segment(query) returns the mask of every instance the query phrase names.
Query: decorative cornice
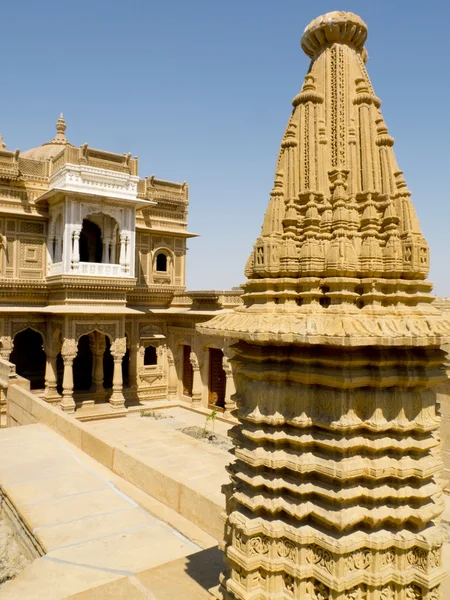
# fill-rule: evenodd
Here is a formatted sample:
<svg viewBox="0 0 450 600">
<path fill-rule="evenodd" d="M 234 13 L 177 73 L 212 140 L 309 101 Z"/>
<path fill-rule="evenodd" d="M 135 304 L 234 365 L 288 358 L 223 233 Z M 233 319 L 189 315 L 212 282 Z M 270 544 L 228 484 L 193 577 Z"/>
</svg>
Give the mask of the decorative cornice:
<svg viewBox="0 0 450 600">
<path fill-rule="evenodd" d="M 125 173 L 103 169 L 86 165 L 77 165 L 64 163 L 50 178 L 49 190 L 68 191 L 98 195 L 124 200 L 137 201 L 137 186 L 139 177 Z"/>
</svg>

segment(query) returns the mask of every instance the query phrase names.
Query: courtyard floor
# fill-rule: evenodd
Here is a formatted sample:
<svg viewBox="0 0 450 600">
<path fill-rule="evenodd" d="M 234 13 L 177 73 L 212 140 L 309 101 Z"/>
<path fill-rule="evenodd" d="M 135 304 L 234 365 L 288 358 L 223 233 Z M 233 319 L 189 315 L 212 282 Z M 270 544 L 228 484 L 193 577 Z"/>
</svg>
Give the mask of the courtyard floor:
<svg viewBox="0 0 450 600">
<path fill-rule="evenodd" d="M 0 599 L 49 599 L 70 598 L 81 600 L 116 598 L 159 600 L 211 600 L 210 588 L 217 584 L 223 558 L 216 547 L 221 535 L 224 498 L 220 487 L 229 481 L 225 468 L 233 456 L 223 449 L 184 434 L 180 430 L 187 427 L 205 428 L 206 416 L 179 406 L 167 406 L 163 408 L 147 407 L 145 416 L 133 411 L 123 418 L 84 422 L 83 427 L 101 444 L 122 454 L 123 473 L 113 472 L 43 424 L 25 426 L 0 430 L 0 482 L 3 493 L 10 499 L 28 530 L 32 532 L 45 553 L 22 571 L 17 578 L 0 588 Z M 232 424 L 217 419 L 214 423 L 215 433 L 225 436 Z M 450 547 L 447 543 L 444 549 L 444 564 L 450 567 Z M 450 579 L 443 584 L 443 598 L 450 598 Z M 450 501 L 449 503 L 444 519 L 450 525 Z M 156 418 L 155 412 L 167 418 Z"/>
<path fill-rule="evenodd" d="M 0 465 L 0 481 L 3 491 L 15 506 L 22 520 L 45 551 L 45 555 L 33 562 L 14 580 L 6 584 L 0 591 L 0 599 L 35 598 L 57 599 L 73 596 L 77 598 L 153 598 L 157 600 L 172 599 L 177 587 L 187 590 L 183 598 L 211 598 L 206 588 L 217 582 L 222 557 L 215 548 L 216 540 L 176 513 L 114 474 L 46 426 L 40 424 L 0 430 L 0 452 L 4 458 Z M 154 461 L 158 455 L 167 469 L 177 468 L 175 455 L 184 466 L 187 477 L 202 480 L 200 473 L 215 477 L 211 487 L 226 478 L 224 466 L 228 460 L 228 454 L 176 432 L 176 427 L 198 420 L 189 415 L 185 421 L 176 409 L 170 409 L 173 418 L 157 420 L 135 414 L 125 419 L 89 423 L 89 427 L 114 438 L 118 444 L 138 449 L 143 458 L 151 455 Z M 185 468 L 195 462 L 205 466 L 198 468 Z M 221 501 L 220 489 L 216 497 Z"/>
</svg>

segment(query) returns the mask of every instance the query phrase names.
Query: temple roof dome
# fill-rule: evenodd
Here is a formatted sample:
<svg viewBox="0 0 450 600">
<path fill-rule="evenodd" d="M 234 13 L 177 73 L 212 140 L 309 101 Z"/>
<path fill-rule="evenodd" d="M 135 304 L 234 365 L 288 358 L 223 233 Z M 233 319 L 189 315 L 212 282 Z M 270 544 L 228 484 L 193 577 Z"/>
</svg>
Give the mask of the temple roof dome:
<svg viewBox="0 0 450 600">
<path fill-rule="evenodd" d="M 27 150 L 21 153 L 21 157 L 30 159 L 43 161 L 52 159 L 60 153 L 65 146 L 73 146 L 67 139 L 65 135 L 66 126 L 67 128 L 62 112 L 56 124 L 57 135 L 50 141 L 45 143 L 38 147 Z"/>
<path fill-rule="evenodd" d="M 368 30 L 366 25 L 360 17 L 350 12 L 338 11 L 334 11 L 318 17 L 312 21 L 305 29 L 301 41 L 301 47 L 308 56 L 312 58 L 324 47 L 332 43 L 339 43 L 351 45 L 358 51 L 363 52 Z"/>
</svg>

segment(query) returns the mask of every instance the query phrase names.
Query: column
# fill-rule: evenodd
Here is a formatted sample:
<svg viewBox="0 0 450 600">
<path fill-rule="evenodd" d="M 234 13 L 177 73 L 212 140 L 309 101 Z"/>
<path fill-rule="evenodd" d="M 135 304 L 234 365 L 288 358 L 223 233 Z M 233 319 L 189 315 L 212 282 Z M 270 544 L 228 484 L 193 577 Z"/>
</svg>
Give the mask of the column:
<svg viewBox="0 0 450 600">
<path fill-rule="evenodd" d="M 47 250 L 48 254 L 49 264 L 50 265 L 55 262 L 56 262 L 55 249 L 55 239 L 56 239 L 54 235 L 50 235 L 47 240 Z"/>
<path fill-rule="evenodd" d="M 62 394 L 63 396 L 60 406 L 65 413 L 75 413 L 75 403 L 73 397 L 74 380 L 73 379 L 73 362 L 77 354 L 77 342 L 72 339 L 65 339 L 63 343 L 61 352 L 64 363 L 63 390 Z"/>
<path fill-rule="evenodd" d="M 129 236 L 126 236 L 125 243 L 125 272 L 129 272 L 130 268 L 130 241 Z"/>
<path fill-rule="evenodd" d="M 110 263 L 112 264 L 116 264 L 116 242 L 114 237 L 111 241 L 110 256 Z"/>
<path fill-rule="evenodd" d="M 232 370 L 228 357 L 224 355 L 222 363 L 225 374 L 225 407 L 224 416 L 228 417 L 232 416 L 232 411 L 236 409 L 236 403 L 233 399 L 233 395 L 235 394 L 235 388 Z"/>
<path fill-rule="evenodd" d="M 53 351 L 47 352 L 47 356 L 45 376 L 45 389 L 43 397 L 48 402 L 58 402 L 61 400 L 60 396 L 57 391 L 57 352 Z"/>
<path fill-rule="evenodd" d="M 174 399 L 177 397 L 178 379 L 175 363 L 174 357 L 172 352 L 169 348 L 167 352 L 168 370 L 168 393 L 169 399 Z"/>
<path fill-rule="evenodd" d="M 60 234 L 56 236 L 57 244 L 58 262 L 62 262 L 63 258 L 63 236 Z"/>
<path fill-rule="evenodd" d="M 123 395 L 122 361 L 126 351 L 126 338 L 117 338 L 111 347 L 111 351 L 114 361 L 113 381 L 112 390 L 112 394 L 110 398 L 110 406 L 114 409 L 125 410 L 125 399 Z"/>
<path fill-rule="evenodd" d="M 135 343 L 131 343 L 129 350 L 129 379 L 131 388 L 137 388 L 137 361 L 138 345 Z"/>
<path fill-rule="evenodd" d="M 190 354 L 190 360 L 193 370 L 193 375 L 192 398 L 192 403 L 197 405 L 201 405 L 202 397 L 202 382 L 199 363 L 196 355 L 193 351 Z"/>
<path fill-rule="evenodd" d="M 1 344 L 0 351 L 0 357 L 6 360 L 9 361 L 13 348 L 13 343 L 10 337 L 8 336 L 3 336 L 0 340 Z"/>
<path fill-rule="evenodd" d="M 123 271 L 125 270 L 126 252 L 126 237 L 124 234 L 120 234 L 120 250 L 119 261 L 121 268 L 122 272 Z"/>
<path fill-rule="evenodd" d="M 111 241 L 109 237 L 105 237 L 102 241 L 103 245 L 102 263 L 106 264 L 110 263 L 110 259 L 109 250 Z"/>
<path fill-rule="evenodd" d="M 80 230 L 75 230 L 72 235 L 73 239 L 72 263 L 72 270 L 76 271 L 77 270 L 78 270 L 80 259 L 79 241 L 80 235 Z"/>
</svg>

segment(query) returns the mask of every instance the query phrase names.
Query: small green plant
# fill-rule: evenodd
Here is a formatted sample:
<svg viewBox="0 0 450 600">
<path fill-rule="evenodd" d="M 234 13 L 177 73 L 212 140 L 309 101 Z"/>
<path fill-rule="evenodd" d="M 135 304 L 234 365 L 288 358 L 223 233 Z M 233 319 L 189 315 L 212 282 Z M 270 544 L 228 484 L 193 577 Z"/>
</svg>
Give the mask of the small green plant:
<svg viewBox="0 0 450 600">
<path fill-rule="evenodd" d="M 158 417 L 158 415 L 153 411 L 144 411 L 142 412 L 141 413 L 141 417 L 147 417 L 155 419 L 159 418 Z"/>
<path fill-rule="evenodd" d="M 213 434 L 215 431 L 215 421 L 218 413 L 217 408 L 214 408 L 209 415 L 206 416 L 205 427 L 204 425 L 203 433 L 203 437 L 206 437 L 208 432 L 208 424 L 210 420 L 212 424 L 212 428 Z"/>
<path fill-rule="evenodd" d="M 142 411 L 141 413 L 141 417 L 146 417 L 151 418 L 157 420 L 163 419 L 172 418 L 172 415 L 167 415 L 159 413 L 161 412 L 151 411 Z"/>
</svg>

